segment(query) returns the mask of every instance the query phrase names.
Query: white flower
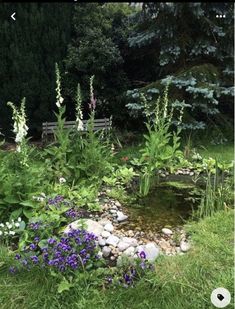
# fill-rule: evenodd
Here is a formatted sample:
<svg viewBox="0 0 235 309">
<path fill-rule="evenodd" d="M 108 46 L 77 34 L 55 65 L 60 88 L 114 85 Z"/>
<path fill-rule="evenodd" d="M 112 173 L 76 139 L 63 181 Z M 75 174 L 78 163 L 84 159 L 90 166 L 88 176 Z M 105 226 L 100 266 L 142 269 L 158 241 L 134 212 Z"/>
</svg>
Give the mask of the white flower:
<svg viewBox="0 0 235 309">
<path fill-rule="evenodd" d="M 12 228 L 12 224 L 9 224 L 8 227 L 10 230 Z"/>
<path fill-rule="evenodd" d="M 0 237 L 3 233 L 2 230 L 1 232 L 0 230 Z"/>
<path fill-rule="evenodd" d="M 15 226 L 18 227 L 20 226 L 20 223 L 16 222 L 18 223 L 15 223 Z"/>
<path fill-rule="evenodd" d="M 6 235 L 8 235 L 8 232 L 6 231 L 3 233 Z"/>
<path fill-rule="evenodd" d="M 10 223 L 8 222 L 6 222 L 6 224 L 8 227 Z"/>
<path fill-rule="evenodd" d="M 38 196 L 37 201 L 42 202 L 44 201 L 44 198 L 43 197 L 39 197 Z"/>
<path fill-rule="evenodd" d="M 43 191 L 40 195 L 45 198 L 46 198 L 46 195 Z"/>
<path fill-rule="evenodd" d="M 4 227 L 4 224 L 2 223 L 0 223 L 0 227 Z"/>
<path fill-rule="evenodd" d="M 77 119 L 77 130 L 79 131 L 83 131 L 84 130 L 84 126 L 82 120 L 78 118 Z"/>
<path fill-rule="evenodd" d="M 21 222 L 21 217 L 19 217 L 18 220 L 18 222 Z"/>
<path fill-rule="evenodd" d="M 62 177 L 60 178 L 59 179 L 60 184 L 62 184 L 66 182 L 66 179 Z"/>
<path fill-rule="evenodd" d="M 10 231 L 9 234 L 11 235 L 15 235 L 15 232 L 14 231 Z"/>
</svg>

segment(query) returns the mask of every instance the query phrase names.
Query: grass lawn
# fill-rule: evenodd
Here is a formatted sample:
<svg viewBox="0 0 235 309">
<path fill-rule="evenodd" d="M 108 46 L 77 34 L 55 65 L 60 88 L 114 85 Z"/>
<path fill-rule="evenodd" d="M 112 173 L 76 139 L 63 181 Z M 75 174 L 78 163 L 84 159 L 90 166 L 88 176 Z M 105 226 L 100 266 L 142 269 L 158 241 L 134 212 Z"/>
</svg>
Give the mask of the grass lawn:
<svg viewBox="0 0 235 309">
<path fill-rule="evenodd" d="M 220 287 L 226 287 L 232 294 L 233 288 L 233 210 L 219 212 L 211 218 L 207 218 L 195 223 L 189 223 L 186 228 L 191 235 L 193 247 L 187 254 L 173 257 L 161 257 L 157 259 L 155 271 L 148 274 L 138 282 L 134 288 L 122 288 L 105 290 L 97 287 L 97 281 L 93 279 L 87 282 L 83 281 L 74 288 L 62 294 L 57 294 L 55 280 L 42 271 L 22 272 L 16 275 L 9 274 L 7 270 L 12 263 L 12 257 L 8 257 L 5 248 L 1 247 L 0 256 L 0 305 L 0 309 L 13 309 L 17 308 L 24 309 L 42 308 L 49 309 L 59 308 L 82 309 L 176 309 L 202 309 L 214 308 L 210 302 L 210 295 L 213 289 Z M 228 309 L 234 307 L 229 304 Z"/>
<path fill-rule="evenodd" d="M 234 158 L 234 145 L 232 144 L 218 145 L 207 145 L 204 143 L 205 144 L 195 147 L 202 157 L 207 158 L 212 157 L 212 158 L 228 162 L 230 162 L 235 159 Z M 142 146 L 141 143 L 139 144 L 126 147 L 123 147 L 115 156 L 118 163 L 120 163 L 120 159 L 124 157 L 129 157 L 127 158 L 132 159 L 136 157 L 139 158 L 140 156 L 139 150 L 140 150 Z"/>
<path fill-rule="evenodd" d="M 234 145 L 232 144 L 227 144 L 223 145 L 211 145 L 200 147 L 198 147 L 198 151 L 201 155 L 202 156 L 206 158 L 210 157 L 215 158 L 219 160 L 230 162 L 233 160 L 234 160 Z"/>
</svg>

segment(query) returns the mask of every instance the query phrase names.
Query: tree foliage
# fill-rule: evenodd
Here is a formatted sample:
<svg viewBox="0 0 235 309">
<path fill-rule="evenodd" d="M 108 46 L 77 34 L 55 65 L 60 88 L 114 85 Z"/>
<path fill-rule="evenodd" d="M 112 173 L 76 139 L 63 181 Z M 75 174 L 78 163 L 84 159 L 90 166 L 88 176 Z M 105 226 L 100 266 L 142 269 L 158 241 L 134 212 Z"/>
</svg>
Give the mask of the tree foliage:
<svg viewBox="0 0 235 309">
<path fill-rule="evenodd" d="M 9 132 L 10 115 L 9 110 L 6 106 L 7 101 L 19 102 L 25 96 L 27 100 L 27 113 L 31 129 L 41 129 L 42 122 L 48 119 L 52 111 L 55 100 L 55 83 L 54 72 L 55 62 L 61 62 L 65 55 L 68 42 L 70 38 L 70 21 L 72 13 L 72 6 L 62 3 L 54 5 L 43 3 L 23 3 L 13 4 L 2 3 L 0 14 L 0 53 L 1 57 L 0 66 L 0 78 L 1 82 L 0 93 L 0 113 L 1 117 L 0 124 L 5 130 Z M 10 18 L 12 12 L 16 12 L 15 21 Z"/>
<path fill-rule="evenodd" d="M 170 95 L 173 99 L 173 102 L 179 105 L 185 101 L 188 105 L 188 113 L 187 122 L 184 127 L 192 129 L 205 128 L 205 124 L 209 117 L 211 119 L 221 111 L 231 111 L 232 107 L 233 83 L 232 77 L 233 73 L 233 5 L 229 3 L 164 3 L 144 3 L 142 11 L 137 13 L 134 17 L 134 21 L 138 20 L 135 28 L 129 38 L 129 46 L 133 49 L 141 50 L 141 58 L 147 51 L 150 64 L 158 63 L 155 69 L 150 76 L 143 73 L 141 74 L 150 77 L 146 82 L 147 86 L 141 89 L 137 89 L 128 92 L 131 97 L 128 107 L 133 111 L 142 111 L 139 92 L 143 91 L 148 93 L 150 104 L 164 87 L 169 76 L 172 76 L 172 84 Z M 226 16 L 218 19 L 218 15 Z"/>
</svg>

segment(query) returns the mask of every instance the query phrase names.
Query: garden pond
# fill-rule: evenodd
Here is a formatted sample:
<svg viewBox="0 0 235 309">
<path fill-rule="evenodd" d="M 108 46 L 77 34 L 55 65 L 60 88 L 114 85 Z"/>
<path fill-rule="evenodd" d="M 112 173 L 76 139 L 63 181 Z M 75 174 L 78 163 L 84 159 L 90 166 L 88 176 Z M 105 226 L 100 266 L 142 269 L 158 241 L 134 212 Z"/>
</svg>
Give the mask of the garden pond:
<svg viewBox="0 0 235 309">
<path fill-rule="evenodd" d="M 129 217 L 128 222 L 122 222 L 122 229 L 129 229 L 146 231 L 159 232 L 165 227 L 172 228 L 183 225 L 186 221 L 192 217 L 193 210 L 196 210 L 198 204 L 197 199 L 192 193 L 196 190 L 197 194 L 197 197 L 199 197 L 197 189 L 193 184 L 177 181 L 173 181 L 169 182 L 163 182 L 155 186 L 147 196 L 138 200 L 134 203 L 127 206 L 125 210 Z"/>
</svg>

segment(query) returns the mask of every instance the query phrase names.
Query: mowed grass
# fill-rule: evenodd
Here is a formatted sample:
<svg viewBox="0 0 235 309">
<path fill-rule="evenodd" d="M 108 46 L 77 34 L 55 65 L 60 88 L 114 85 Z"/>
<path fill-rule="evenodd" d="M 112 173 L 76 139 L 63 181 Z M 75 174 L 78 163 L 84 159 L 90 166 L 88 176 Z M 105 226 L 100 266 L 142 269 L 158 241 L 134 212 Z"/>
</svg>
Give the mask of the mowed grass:
<svg viewBox="0 0 235 309">
<path fill-rule="evenodd" d="M 8 256 L 6 250 L 2 247 L 0 253 L 0 260 L 3 264 L 0 269 L 0 309 L 31 309 L 35 308 L 56 309 L 63 308 L 76 309 L 166 309 L 210 309 L 214 308 L 210 302 L 210 295 L 213 289 L 220 287 L 226 287 L 232 294 L 232 302 L 226 309 L 233 308 L 233 218 L 233 210 L 219 212 L 210 218 L 206 218 L 198 222 L 188 224 L 186 228 L 191 235 L 192 249 L 186 254 L 173 257 L 161 257 L 157 259 L 154 272 L 149 273 L 137 283 L 135 287 L 131 288 L 103 289 L 97 285 L 96 277 L 87 281 L 83 280 L 74 288 L 62 294 L 57 294 L 56 279 L 49 277 L 47 273 L 40 270 L 22 272 L 16 275 L 11 275 L 7 270 L 10 265 L 14 263 L 13 258 Z"/>
<path fill-rule="evenodd" d="M 234 145 L 232 144 L 226 144 L 224 145 L 209 145 L 207 146 L 205 145 L 197 148 L 198 152 L 205 158 L 207 158 L 211 157 L 220 161 L 231 162 L 233 159 L 234 161 Z"/>
</svg>

